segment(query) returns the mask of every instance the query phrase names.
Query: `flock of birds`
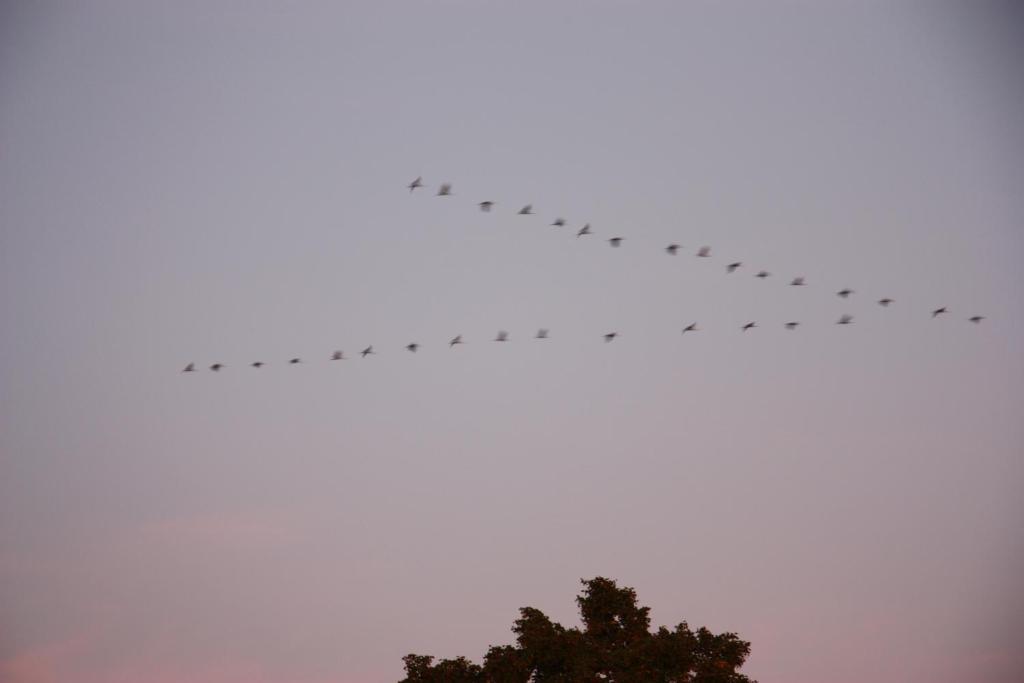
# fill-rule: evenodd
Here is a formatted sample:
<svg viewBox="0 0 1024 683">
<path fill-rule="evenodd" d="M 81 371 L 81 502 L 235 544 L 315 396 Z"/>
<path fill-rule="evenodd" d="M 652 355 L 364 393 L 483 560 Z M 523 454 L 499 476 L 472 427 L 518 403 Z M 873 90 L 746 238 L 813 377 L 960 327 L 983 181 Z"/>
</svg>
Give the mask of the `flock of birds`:
<svg viewBox="0 0 1024 683">
<path fill-rule="evenodd" d="M 453 197 L 452 183 L 442 183 L 436 193 L 437 197 Z M 584 223 L 575 234 L 577 238 L 595 235 L 589 223 Z M 485 200 L 477 203 L 481 212 L 490 213 L 497 204 L 491 200 Z M 410 193 L 425 187 L 422 177 L 418 177 L 407 186 Z M 745 265 L 742 261 L 729 262 L 725 267 L 728 274 L 732 274 Z M 664 249 L 667 254 L 675 257 L 683 246 L 671 242 Z M 501 343 L 509 341 L 509 332 L 500 329 L 492 341 Z M 711 258 L 711 246 L 702 246 L 696 252 L 697 258 Z M 931 319 L 950 313 L 945 305 L 931 311 Z M 516 214 L 525 216 L 534 215 L 532 204 L 525 204 Z M 336 361 L 347 360 L 344 351 L 336 350 L 330 355 L 329 360 Z M 465 343 L 461 334 L 449 339 L 448 346 L 452 348 Z M 835 292 L 840 298 L 847 299 L 856 292 L 852 289 L 845 288 Z M 537 340 L 549 339 L 549 330 L 542 328 L 537 331 L 533 338 Z M 835 323 L 839 325 L 849 325 L 853 323 L 853 316 L 844 314 Z M 615 236 L 607 239 L 611 247 L 618 248 L 622 245 L 623 237 Z M 682 329 L 682 335 L 700 331 L 695 321 Z M 422 345 L 412 341 L 403 347 L 407 352 L 416 353 Z M 806 286 L 806 281 L 802 275 L 791 279 L 789 286 Z M 567 227 L 567 220 L 558 216 L 551 222 L 551 227 Z M 358 353 L 363 358 L 377 354 L 371 344 Z M 888 307 L 896 301 L 886 296 L 876 301 L 879 306 Z M 619 334 L 613 331 L 603 334 L 604 343 L 613 342 Z M 795 330 L 801 324 L 798 320 L 783 323 L 786 330 Z M 757 321 L 750 321 L 740 327 L 742 332 L 757 328 Z M 966 319 L 971 323 L 979 324 L 986 318 L 981 315 L 974 315 Z M 196 363 L 190 361 L 181 372 L 197 372 Z M 753 275 L 761 280 L 773 275 L 765 270 L 760 270 Z M 209 370 L 217 372 L 225 368 L 225 364 L 218 362 L 209 366 Z M 304 362 L 300 357 L 288 359 L 287 364 L 295 366 Z M 262 361 L 256 361 L 248 365 L 258 370 L 267 364 Z"/>
</svg>

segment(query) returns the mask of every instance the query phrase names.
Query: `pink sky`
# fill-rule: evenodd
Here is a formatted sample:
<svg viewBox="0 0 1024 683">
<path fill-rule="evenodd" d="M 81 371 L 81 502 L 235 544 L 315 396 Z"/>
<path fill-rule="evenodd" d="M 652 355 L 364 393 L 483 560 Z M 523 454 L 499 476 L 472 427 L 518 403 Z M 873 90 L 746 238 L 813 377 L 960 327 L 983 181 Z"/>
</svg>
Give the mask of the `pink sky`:
<svg viewBox="0 0 1024 683">
<path fill-rule="evenodd" d="M 518 608 L 529 604 L 573 625 L 579 580 L 603 574 L 635 588 L 657 625 L 682 622 L 736 632 L 753 643 L 747 674 L 766 683 L 1011 683 L 1024 668 L 1024 537 L 1020 534 L 1024 387 L 1021 258 L 1024 254 L 1024 88 L 1019 77 L 1022 13 L 1009 2 L 535 2 L 151 2 L 95 1 L 0 8 L 0 682 L 5 683 L 386 683 L 400 679 L 403 654 L 481 657 L 489 644 L 508 643 Z M 226 363 L 224 372 L 180 373 L 186 363 Z M 435 198 L 439 183 L 454 182 L 455 197 Z M 429 187 L 409 194 L 416 175 Z"/>
</svg>

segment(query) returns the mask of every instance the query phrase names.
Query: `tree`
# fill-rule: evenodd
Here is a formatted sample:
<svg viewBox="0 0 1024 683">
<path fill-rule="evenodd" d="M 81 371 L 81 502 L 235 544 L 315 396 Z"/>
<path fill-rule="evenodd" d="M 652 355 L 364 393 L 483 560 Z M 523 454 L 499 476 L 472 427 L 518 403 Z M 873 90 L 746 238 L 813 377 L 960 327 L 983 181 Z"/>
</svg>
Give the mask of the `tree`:
<svg viewBox="0 0 1024 683">
<path fill-rule="evenodd" d="M 650 632 L 649 608 L 638 605 L 635 591 L 602 577 L 582 581 L 584 587 L 577 599 L 583 628 L 566 628 L 552 621 L 538 609 L 524 606 L 512 628 L 517 644 L 490 647 L 481 667 L 462 657 L 434 662 L 434 657 L 411 654 L 404 658 L 406 677 L 399 683 L 755 683 L 738 671 L 749 655 L 751 645 L 732 633 L 715 634 L 702 627 L 693 632 L 685 621 L 670 629 L 663 627 Z"/>
</svg>

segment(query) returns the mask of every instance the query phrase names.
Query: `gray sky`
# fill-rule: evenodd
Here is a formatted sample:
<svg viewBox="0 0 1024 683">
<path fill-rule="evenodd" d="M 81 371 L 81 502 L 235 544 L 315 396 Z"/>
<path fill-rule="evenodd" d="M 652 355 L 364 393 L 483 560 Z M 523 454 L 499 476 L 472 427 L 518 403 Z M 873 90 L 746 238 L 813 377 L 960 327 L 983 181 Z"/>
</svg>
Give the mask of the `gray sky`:
<svg viewBox="0 0 1024 683">
<path fill-rule="evenodd" d="M 1019 681 L 1024 623 L 1022 500 L 1024 161 L 1021 13 L 1009 4 L 921 2 L 245 2 L 7 2 L 0 12 L 0 676 L 11 683 L 373 683 L 397 680 L 406 652 L 479 658 L 488 644 L 509 642 L 517 607 L 531 605 L 572 624 L 579 578 L 604 574 L 636 588 L 657 624 L 689 623 L 738 632 L 754 646 L 746 672 L 765 683 Z M 179 373 L 188 361 L 228 364 L 223 372 Z M 410 196 L 404 185 L 421 174 L 429 188 Z M 432 196 L 442 181 L 454 182 L 454 198 Z M 498 328 L 511 331 L 510 344 L 490 343 Z M 673 259 L 661 250 L 673 240 L 686 248 Z M 499 202 L 492 215 L 474 208 L 484 198 Z M 450 351 L 445 342 L 460 332 L 469 343 Z M 530 340 L 538 326 L 552 329 L 548 342 Z M 571 237 L 587 221 L 595 237 Z M 336 347 L 353 359 L 327 362 Z M 537 216 L 513 215 L 530 202 Z M 679 336 L 695 320 L 702 332 Z"/>
</svg>

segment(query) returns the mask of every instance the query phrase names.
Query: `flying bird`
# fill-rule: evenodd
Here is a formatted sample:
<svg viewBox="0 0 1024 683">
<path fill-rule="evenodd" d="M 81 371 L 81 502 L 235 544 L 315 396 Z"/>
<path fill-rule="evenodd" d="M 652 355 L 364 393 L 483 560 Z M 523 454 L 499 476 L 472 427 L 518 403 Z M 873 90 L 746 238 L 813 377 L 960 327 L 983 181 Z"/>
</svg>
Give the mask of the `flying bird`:
<svg viewBox="0 0 1024 683">
<path fill-rule="evenodd" d="M 710 257 L 711 253 L 711 248 L 708 246 L 702 246 L 698 251 L 696 255 L 703 258 Z"/>
<path fill-rule="evenodd" d="M 604 339 L 605 343 L 608 343 L 612 341 L 616 338 L 618 333 L 616 332 L 611 332 L 604 335 Z"/>
<path fill-rule="evenodd" d="M 333 353 L 330 359 L 333 361 L 344 360 L 344 356 L 342 351 L 336 349 Z"/>
<path fill-rule="evenodd" d="M 221 370 L 224 366 L 224 365 L 220 363 L 216 363 L 210 366 L 210 370 L 217 372 Z"/>
<path fill-rule="evenodd" d="M 796 321 L 793 321 L 785 323 L 785 328 L 788 330 L 795 330 L 800 323 Z"/>
<path fill-rule="evenodd" d="M 481 201 L 479 205 L 480 210 L 484 212 L 490 212 L 494 204 L 494 201 Z"/>
<path fill-rule="evenodd" d="M 671 255 L 676 255 L 680 245 L 674 243 L 669 245 L 665 249 L 666 252 Z"/>
<path fill-rule="evenodd" d="M 619 247 L 621 243 L 624 238 L 620 237 L 612 237 L 608 241 L 612 247 Z"/>
<path fill-rule="evenodd" d="M 548 329 L 540 328 L 535 337 L 537 339 L 548 339 Z"/>
<path fill-rule="evenodd" d="M 411 344 L 407 344 L 405 348 L 409 351 L 415 353 L 418 349 L 420 344 L 416 343 L 409 343 Z"/>
<path fill-rule="evenodd" d="M 842 325 L 848 325 L 852 323 L 853 319 L 852 315 L 842 315 L 840 319 L 837 322 L 837 324 Z"/>
<path fill-rule="evenodd" d="M 452 194 L 451 190 L 452 186 L 450 183 L 445 183 L 440 186 L 436 196 L 451 196 Z"/>
<path fill-rule="evenodd" d="M 936 318 L 938 316 L 942 314 L 947 313 L 947 309 L 946 307 L 942 307 L 932 311 L 932 318 Z"/>
<path fill-rule="evenodd" d="M 805 277 L 796 277 L 791 281 L 790 286 L 805 286 Z"/>
<path fill-rule="evenodd" d="M 878 300 L 878 304 L 884 307 L 888 307 L 894 300 L 890 298 L 885 298 Z"/>
<path fill-rule="evenodd" d="M 422 181 L 422 177 L 418 177 L 408 185 L 408 189 L 409 189 L 411 194 L 415 189 L 422 187 L 423 185 Z"/>
<path fill-rule="evenodd" d="M 451 347 L 458 344 L 463 344 L 462 337 L 461 335 L 457 335 L 457 336 L 450 340 L 449 345 Z"/>
<path fill-rule="evenodd" d="M 564 218 L 556 218 L 552 224 L 551 225 L 551 226 L 558 227 L 562 227 L 566 225 L 566 222 Z"/>
<path fill-rule="evenodd" d="M 742 262 L 735 262 L 727 265 L 726 268 L 728 273 L 732 273 L 736 271 L 742 264 Z"/>
<path fill-rule="evenodd" d="M 253 368 L 259 369 L 265 365 L 265 363 L 261 361 L 257 361 L 250 364 Z"/>
<path fill-rule="evenodd" d="M 770 273 L 764 270 L 761 270 L 754 276 L 762 279 L 766 278 L 770 276 Z"/>
<path fill-rule="evenodd" d="M 837 295 L 842 298 L 848 298 L 855 291 L 846 287 L 845 289 L 838 291 Z"/>
<path fill-rule="evenodd" d="M 528 204 L 523 207 L 523 208 L 519 210 L 518 215 L 532 215 L 532 205 Z"/>
<path fill-rule="evenodd" d="M 372 345 L 370 345 L 360 352 L 362 357 L 364 358 L 368 356 L 369 355 L 375 355 Z"/>
<path fill-rule="evenodd" d="M 753 322 L 749 322 L 742 327 L 742 331 L 746 331 L 749 329 L 755 328 L 756 327 L 756 323 L 752 321 Z"/>
<path fill-rule="evenodd" d="M 696 322 L 690 324 L 682 330 L 682 334 L 689 332 L 694 332 L 699 331 Z"/>
<path fill-rule="evenodd" d="M 190 363 L 186 365 L 182 372 L 195 372 L 195 367 L 194 363 L 190 362 Z"/>
<path fill-rule="evenodd" d="M 293 358 L 289 360 L 289 364 L 295 365 L 301 363 L 301 359 L 299 358 Z"/>
<path fill-rule="evenodd" d="M 591 224 L 587 223 L 579 230 L 576 236 L 577 238 L 586 235 L 592 234 L 590 230 L 590 225 Z"/>
<path fill-rule="evenodd" d="M 971 322 L 977 324 L 986 318 L 984 316 L 976 315 L 968 319 Z"/>
<path fill-rule="evenodd" d="M 508 333 L 502 330 L 498 332 L 494 341 L 499 342 L 506 342 L 508 339 Z"/>
</svg>

